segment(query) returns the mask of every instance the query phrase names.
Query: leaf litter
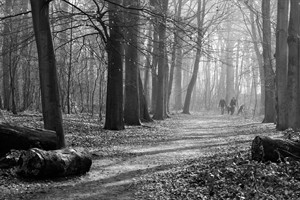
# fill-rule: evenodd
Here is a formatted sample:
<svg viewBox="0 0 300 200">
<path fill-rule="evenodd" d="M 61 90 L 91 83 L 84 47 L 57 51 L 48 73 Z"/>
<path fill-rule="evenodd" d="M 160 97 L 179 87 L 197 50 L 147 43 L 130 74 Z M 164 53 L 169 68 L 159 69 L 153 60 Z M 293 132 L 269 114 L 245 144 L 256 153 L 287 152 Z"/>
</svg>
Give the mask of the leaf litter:
<svg viewBox="0 0 300 200">
<path fill-rule="evenodd" d="M 211 142 L 216 145 L 198 146 L 204 151 L 200 154 L 176 156 L 176 164 L 172 160 L 166 160 L 158 156 L 148 161 L 159 165 L 164 162 L 174 163 L 172 168 L 142 175 L 134 180 L 130 187 L 136 193 L 129 199 L 300 199 L 300 162 L 287 159 L 286 162 L 277 164 L 271 163 L 260 163 L 250 160 L 249 149 L 251 142 L 255 135 L 282 136 L 281 132 L 276 132 L 273 125 L 263 125 L 252 120 L 235 117 L 198 114 L 194 115 L 172 115 L 171 119 L 144 124 L 143 126 L 126 126 L 126 130 L 118 131 L 110 131 L 102 129 L 103 124 L 98 119 L 87 114 L 78 115 L 64 115 L 64 127 L 68 144 L 77 147 L 84 147 L 89 149 L 93 154 L 94 159 L 105 158 L 116 158 L 127 159 L 139 155 L 131 151 L 127 151 L 133 147 L 151 146 L 156 147 L 171 141 L 183 140 L 192 141 L 202 139 L 204 144 Z M 81 177 L 62 178 L 54 180 L 23 180 L 16 177 L 12 169 L 1 169 L 0 174 L 0 194 L 2 199 L 29 199 L 37 192 L 47 194 L 51 188 L 70 182 L 74 184 L 81 183 Z M 6 120 L 12 123 L 37 128 L 42 128 L 42 122 L 40 113 L 26 113 L 16 116 L 5 113 Z M 285 138 L 288 132 L 291 136 L 291 131 L 284 133 Z M 201 132 L 196 136 L 194 132 Z M 221 119 L 218 123 L 215 118 Z"/>
</svg>

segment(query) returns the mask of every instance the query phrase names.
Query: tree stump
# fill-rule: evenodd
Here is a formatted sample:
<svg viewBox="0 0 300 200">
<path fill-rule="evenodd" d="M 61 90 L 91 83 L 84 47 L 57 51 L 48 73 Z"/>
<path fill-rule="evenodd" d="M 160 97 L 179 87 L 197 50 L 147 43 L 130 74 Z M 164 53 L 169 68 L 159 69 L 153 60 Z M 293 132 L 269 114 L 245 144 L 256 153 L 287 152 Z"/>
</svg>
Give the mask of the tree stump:
<svg viewBox="0 0 300 200">
<path fill-rule="evenodd" d="M 45 151 L 37 148 L 33 148 L 25 152 L 20 156 L 19 161 L 19 166 L 17 171 L 18 175 L 25 177 L 34 178 L 45 178 L 64 177 L 72 175 L 78 175 L 83 174 L 89 171 L 91 166 L 92 162 L 89 152 L 81 148 L 75 149 L 71 148 L 67 148 L 58 150 L 50 151 Z"/>
<path fill-rule="evenodd" d="M 268 161 L 275 162 L 279 162 L 284 161 L 284 158 L 289 157 L 296 160 L 300 160 L 300 143 L 295 141 L 290 140 L 278 139 L 273 139 L 269 137 L 260 136 L 256 136 L 252 142 L 251 150 L 252 156 L 252 160 L 260 161 L 264 162 Z"/>
<path fill-rule="evenodd" d="M 53 150 L 57 149 L 58 145 L 58 140 L 55 132 L 53 131 L 41 129 L 36 129 L 25 127 L 13 126 L 9 124 L 0 124 L 0 157 L 4 155 L 10 151 L 11 149 L 22 150 L 27 150 L 34 147 L 46 150 Z"/>
</svg>

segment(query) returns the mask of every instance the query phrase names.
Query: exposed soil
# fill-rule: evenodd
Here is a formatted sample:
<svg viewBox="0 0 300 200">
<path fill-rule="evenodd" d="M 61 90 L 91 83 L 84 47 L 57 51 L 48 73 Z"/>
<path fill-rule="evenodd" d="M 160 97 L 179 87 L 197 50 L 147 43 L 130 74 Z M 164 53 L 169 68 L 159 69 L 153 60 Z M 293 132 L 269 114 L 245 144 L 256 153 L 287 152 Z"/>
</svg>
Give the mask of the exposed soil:
<svg viewBox="0 0 300 200">
<path fill-rule="evenodd" d="M 10 173 L 4 171 L 0 174 L 0 178 L 7 181 L 0 181 L 0 199 L 53 199 L 57 200 L 78 199 L 135 199 L 136 188 L 135 186 L 143 175 L 148 175 L 157 172 L 162 172 L 171 170 L 189 160 L 199 158 L 206 158 L 215 154 L 220 154 L 226 152 L 233 152 L 239 150 L 249 150 L 251 142 L 256 135 L 268 135 L 274 137 L 279 137 L 281 133 L 275 131 L 275 124 L 265 124 L 245 118 L 241 116 L 219 115 L 214 113 L 195 113 L 191 115 L 177 114 L 166 120 L 152 123 L 148 123 L 141 127 L 126 127 L 125 131 L 114 132 L 101 130 L 99 124 L 96 120 L 88 119 L 82 119 L 77 121 L 72 117 L 65 117 L 65 124 L 67 132 L 67 141 L 74 146 L 82 146 L 90 149 L 93 155 L 93 162 L 91 170 L 86 174 L 78 177 L 64 178 L 53 180 L 23 180 L 15 177 L 11 177 Z"/>
</svg>

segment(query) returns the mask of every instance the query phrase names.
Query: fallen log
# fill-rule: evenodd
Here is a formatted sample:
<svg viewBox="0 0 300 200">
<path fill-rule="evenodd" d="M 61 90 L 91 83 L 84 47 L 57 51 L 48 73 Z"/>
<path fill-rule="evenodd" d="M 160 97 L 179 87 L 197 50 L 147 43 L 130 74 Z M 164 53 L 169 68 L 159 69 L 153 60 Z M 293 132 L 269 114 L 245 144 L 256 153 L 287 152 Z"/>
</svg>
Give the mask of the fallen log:
<svg viewBox="0 0 300 200">
<path fill-rule="evenodd" d="M 64 177 L 72 175 L 78 175 L 83 174 L 89 171 L 92 163 L 91 157 L 88 151 L 82 148 L 72 149 L 74 148 L 68 148 L 57 150 L 49 151 L 45 151 L 37 148 L 33 148 L 25 152 L 20 156 L 19 161 L 19 166 L 17 170 L 17 174 L 24 177 L 37 178 L 43 178 Z"/>
<path fill-rule="evenodd" d="M 269 137 L 261 136 L 256 136 L 252 142 L 251 148 L 252 160 L 255 160 L 261 162 L 271 161 L 272 162 L 280 162 L 284 161 L 284 158 L 289 157 L 296 160 L 300 160 L 300 143 L 295 141 L 282 139 L 273 139 Z"/>
<path fill-rule="evenodd" d="M 7 153 L 12 149 L 21 150 L 27 150 L 34 147 L 46 150 L 53 150 L 57 149 L 58 145 L 57 144 L 57 137 L 55 132 L 54 131 L 39 129 L 28 128 L 28 127 L 13 126 L 9 124 L 0 124 L 0 157 L 1 157 Z"/>
</svg>

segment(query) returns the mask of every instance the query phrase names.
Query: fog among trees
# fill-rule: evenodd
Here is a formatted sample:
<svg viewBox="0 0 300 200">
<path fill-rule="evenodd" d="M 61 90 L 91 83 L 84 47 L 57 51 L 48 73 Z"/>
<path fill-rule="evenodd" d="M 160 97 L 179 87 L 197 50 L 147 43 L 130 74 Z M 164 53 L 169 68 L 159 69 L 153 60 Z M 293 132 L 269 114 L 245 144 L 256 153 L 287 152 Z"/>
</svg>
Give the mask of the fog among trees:
<svg viewBox="0 0 300 200">
<path fill-rule="evenodd" d="M 202 0 L 90 0 L 86 1 L 72 0 L 40 1 L 39 14 L 43 13 L 49 22 L 50 40 L 53 44 L 54 57 L 52 61 L 43 60 L 50 52 L 42 51 L 50 48 L 45 44 L 44 31 L 42 27 L 46 24 L 38 21 L 41 17 L 34 14 L 35 1 L 7 0 L 1 2 L 1 41 L 2 50 L 1 59 L 1 92 L 0 107 L 15 114 L 28 110 L 41 112 L 47 108 L 43 106 L 43 97 L 50 83 L 54 90 L 45 96 L 45 101 L 57 97 L 57 105 L 63 114 L 89 113 L 91 115 L 99 115 L 99 120 L 105 120 L 104 129 L 121 130 L 126 125 L 140 125 L 142 121 L 163 120 L 175 112 L 191 113 L 201 111 L 217 111 L 220 99 L 225 99 L 227 106 L 234 96 L 237 101 L 236 110 L 243 105 L 245 117 L 264 116 L 264 122 L 277 122 L 277 128 L 283 130 L 289 127 L 299 127 L 298 45 L 299 41 L 295 39 L 299 33 L 298 22 L 298 6 L 289 5 L 288 1 L 278 1 Z M 49 63 L 56 64 L 48 67 L 54 71 L 41 70 Z M 45 81 L 48 75 L 50 82 Z"/>
</svg>

